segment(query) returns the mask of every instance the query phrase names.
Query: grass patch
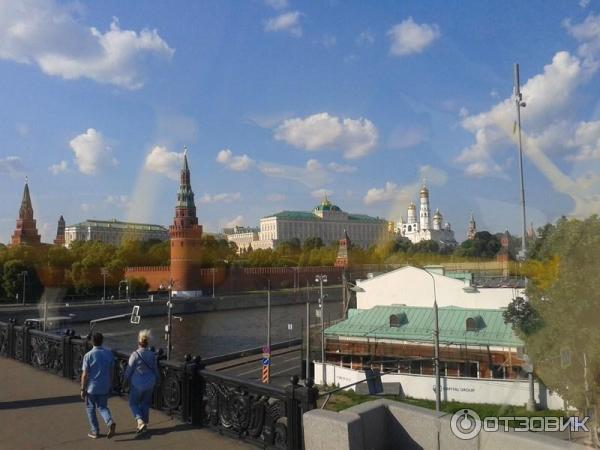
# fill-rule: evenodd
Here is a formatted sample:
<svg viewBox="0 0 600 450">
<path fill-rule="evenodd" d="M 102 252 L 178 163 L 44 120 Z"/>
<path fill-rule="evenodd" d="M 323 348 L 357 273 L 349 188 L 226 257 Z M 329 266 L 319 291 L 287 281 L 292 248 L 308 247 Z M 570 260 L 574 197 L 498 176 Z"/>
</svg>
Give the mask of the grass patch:
<svg viewBox="0 0 600 450">
<path fill-rule="evenodd" d="M 482 420 L 487 417 L 512 416 L 533 416 L 537 417 L 546 416 L 560 417 L 565 415 L 564 411 L 556 410 L 551 410 L 527 411 L 525 406 L 486 404 L 464 403 L 450 401 L 448 402 L 442 402 L 441 408 L 442 412 L 453 413 L 461 409 L 471 409 L 477 413 Z M 435 401 L 409 398 L 402 398 L 398 396 L 389 395 L 385 396 L 374 396 L 358 394 L 353 391 L 341 391 L 332 395 L 327 404 L 325 409 L 337 412 L 368 401 L 384 398 L 425 408 L 435 411 Z M 326 398 L 319 398 L 318 406 L 320 408 Z"/>
</svg>

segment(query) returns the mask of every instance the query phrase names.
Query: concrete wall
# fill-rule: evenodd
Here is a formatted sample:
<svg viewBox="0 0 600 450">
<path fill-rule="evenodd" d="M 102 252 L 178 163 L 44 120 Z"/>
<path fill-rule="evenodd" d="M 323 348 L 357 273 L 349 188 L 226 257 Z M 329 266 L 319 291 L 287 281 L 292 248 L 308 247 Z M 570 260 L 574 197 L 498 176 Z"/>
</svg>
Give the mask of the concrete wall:
<svg viewBox="0 0 600 450">
<path fill-rule="evenodd" d="M 363 280 L 356 282 L 365 292 L 357 292 L 357 309 L 369 309 L 377 305 L 404 304 L 408 306 L 420 306 L 431 307 L 433 303 L 433 286 L 432 275 L 435 280 L 436 294 L 438 306 L 456 306 L 468 308 L 495 309 L 506 307 L 515 296 L 524 295 L 522 290 L 507 288 L 479 288 L 477 292 L 466 292 L 462 289 L 467 286 L 463 281 L 454 279 L 437 274 L 429 274 L 418 268 L 407 266 L 370 279 Z"/>
<path fill-rule="evenodd" d="M 442 395 L 442 401 L 454 401 L 468 403 L 480 403 L 521 406 L 527 403 L 529 393 L 527 380 L 515 380 L 481 379 L 458 377 L 445 377 L 441 377 Z M 435 400 L 435 377 L 426 375 L 398 374 L 387 374 L 382 377 L 382 383 L 392 385 L 398 394 L 400 385 L 404 395 L 413 398 Z M 342 386 L 366 379 L 364 372 L 338 366 L 326 364 L 326 383 Z M 561 410 L 564 406 L 563 400 L 558 394 L 548 391 L 544 385 L 536 381 L 534 386 L 536 402 L 543 408 Z M 315 383 L 322 384 L 322 363 L 315 363 Z M 366 382 L 350 389 L 365 392 Z"/>
<path fill-rule="evenodd" d="M 461 440 L 451 432 L 450 423 L 451 415 L 387 400 L 378 400 L 358 405 L 338 413 L 319 409 L 310 411 L 304 414 L 303 419 L 305 450 L 376 450 L 409 449 L 485 450 L 508 449 L 533 450 L 584 449 L 581 445 L 570 443 L 557 437 L 552 437 L 540 433 L 508 432 L 487 433 L 482 431 L 478 436 L 470 440 Z"/>
</svg>

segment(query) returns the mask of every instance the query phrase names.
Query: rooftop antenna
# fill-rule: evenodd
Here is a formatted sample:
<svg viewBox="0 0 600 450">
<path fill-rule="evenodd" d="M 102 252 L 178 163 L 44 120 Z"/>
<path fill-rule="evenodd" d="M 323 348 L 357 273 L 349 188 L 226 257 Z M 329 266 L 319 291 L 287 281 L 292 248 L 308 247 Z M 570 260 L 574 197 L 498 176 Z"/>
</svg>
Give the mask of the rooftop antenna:
<svg viewBox="0 0 600 450">
<path fill-rule="evenodd" d="M 526 103 L 522 99 L 522 94 L 520 90 L 520 86 L 519 63 L 514 63 L 514 94 L 517 117 L 517 121 L 516 121 L 518 136 L 519 158 L 520 181 L 522 218 L 522 227 L 521 250 L 517 256 L 519 260 L 525 260 L 527 256 L 526 241 L 526 219 L 525 196 L 524 184 L 523 163 L 522 138 L 521 133 L 521 116 L 520 109 L 526 107 Z"/>
</svg>

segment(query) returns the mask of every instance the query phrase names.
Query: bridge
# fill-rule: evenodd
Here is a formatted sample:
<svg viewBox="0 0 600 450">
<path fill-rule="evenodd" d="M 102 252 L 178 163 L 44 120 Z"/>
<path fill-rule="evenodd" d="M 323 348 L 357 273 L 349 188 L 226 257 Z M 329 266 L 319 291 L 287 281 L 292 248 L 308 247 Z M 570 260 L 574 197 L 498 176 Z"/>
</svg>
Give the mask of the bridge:
<svg viewBox="0 0 600 450">
<path fill-rule="evenodd" d="M 285 386 L 266 385 L 206 368 L 201 358 L 186 356 L 184 361 L 169 361 L 159 357 L 160 382 L 156 387 L 153 398 L 153 433 L 136 438 L 129 433 L 135 427 L 125 402 L 119 398 L 111 401 L 120 434 L 114 439 L 129 442 L 142 438 L 156 442 L 156 447 L 144 444 L 144 448 L 166 448 L 184 442 L 188 445 L 206 442 L 206 448 L 244 448 L 248 444 L 265 448 L 299 450 L 303 447 L 302 418 L 303 413 L 315 408 L 319 390 L 309 381 L 300 386 L 296 376 Z M 81 437 L 88 433 L 84 408 L 79 399 L 76 381 L 80 378 L 83 355 L 89 350 L 89 342 L 76 336 L 59 336 L 15 324 L 0 322 L 0 381 L 4 383 L 0 400 L 0 420 L 5 430 L 11 430 L 11 437 L 3 436 L 2 445 L 8 448 L 81 448 Z M 114 352 L 115 366 L 113 391 L 124 398 L 129 388 L 121 382 L 129 355 L 122 352 Z M 8 445 L 7 439 L 15 439 L 14 445 Z"/>
</svg>

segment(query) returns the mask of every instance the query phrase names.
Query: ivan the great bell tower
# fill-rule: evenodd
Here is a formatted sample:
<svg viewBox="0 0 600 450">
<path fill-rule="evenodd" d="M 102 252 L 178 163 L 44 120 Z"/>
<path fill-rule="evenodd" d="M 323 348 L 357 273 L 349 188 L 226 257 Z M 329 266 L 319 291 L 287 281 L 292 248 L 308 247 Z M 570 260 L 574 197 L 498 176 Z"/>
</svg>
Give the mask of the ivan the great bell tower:
<svg viewBox="0 0 600 450">
<path fill-rule="evenodd" d="M 174 291 L 186 291 L 191 292 L 200 291 L 200 268 L 201 246 L 202 226 L 198 224 L 194 199 L 194 194 L 191 187 L 189 169 L 186 150 L 184 154 L 184 161 L 180 177 L 180 186 L 177 196 L 177 202 L 173 224 L 170 228 L 171 259 L 170 268 Z"/>
</svg>

